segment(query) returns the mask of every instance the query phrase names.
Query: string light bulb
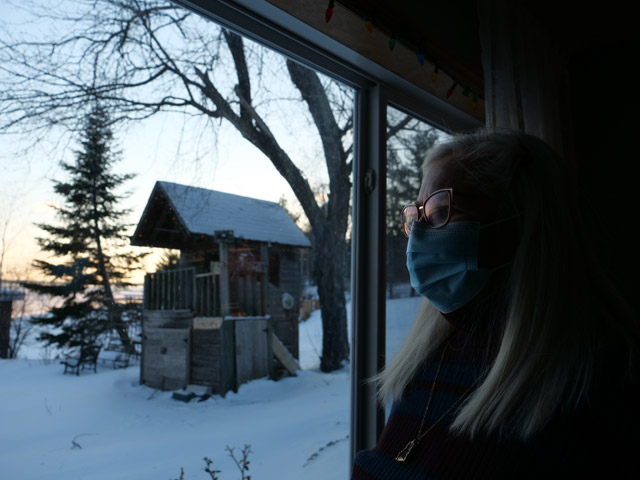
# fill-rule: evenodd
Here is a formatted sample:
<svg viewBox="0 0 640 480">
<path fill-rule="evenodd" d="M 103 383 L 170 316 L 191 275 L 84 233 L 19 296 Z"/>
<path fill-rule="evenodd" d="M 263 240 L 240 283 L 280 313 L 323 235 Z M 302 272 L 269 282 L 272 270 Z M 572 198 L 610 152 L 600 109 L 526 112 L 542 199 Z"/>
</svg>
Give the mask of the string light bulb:
<svg viewBox="0 0 640 480">
<path fill-rule="evenodd" d="M 432 74 L 432 83 L 436 83 L 436 82 L 438 78 L 439 73 L 439 69 L 437 65 L 436 65 Z"/>
<path fill-rule="evenodd" d="M 474 91 L 473 96 L 472 108 L 475 112 L 477 110 L 478 104 L 478 96 Z"/>
<path fill-rule="evenodd" d="M 396 42 L 395 36 L 392 35 L 389 40 L 389 50 L 392 52 L 395 46 Z"/>
<path fill-rule="evenodd" d="M 446 98 L 450 98 L 453 93 L 455 88 L 457 85 L 457 81 L 454 81 L 454 82 L 447 92 L 446 94 Z"/>
<path fill-rule="evenodd" d="M 421 66 L 424 66 L 424 59 L 425 61 L 424 54 L 420 52 L 417 55 L 418 60 Z"/>
<path fill-rule="evenodd" d="M 325 19 L 326 23 L 328 23 L 332 17 L 333 13 L 334 4 L 334 0 L 329 0 L 328 8 L 326 9 L 325 14 Z"/>
<path fill-rule="evenodd" d="M 371 34 L 373 29 L 373 24 L 371 20 L 366 20 L 365 22 L 365 26 L 368 32 Z"/>
</svg>

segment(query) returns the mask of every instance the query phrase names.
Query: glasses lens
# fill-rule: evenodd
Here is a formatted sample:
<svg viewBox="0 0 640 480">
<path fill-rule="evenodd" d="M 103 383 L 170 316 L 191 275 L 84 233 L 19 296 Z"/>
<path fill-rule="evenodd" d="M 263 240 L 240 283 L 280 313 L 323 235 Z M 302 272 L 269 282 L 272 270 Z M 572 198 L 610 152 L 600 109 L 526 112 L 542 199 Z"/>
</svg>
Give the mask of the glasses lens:
<svg viewBox="0 0 640 480">
<path fill-rule="evenodd" d="M 424 213 L 427 223 L 433 228 L 438 228 L 447 224 L 450 216 L 450 196 L 449 191 L 440 191 L 432 194 L 426 201 L 424 205 Z"/>
<path fill-rule="evenodd" d="M 414 205 L 408 205 L 403 208 L 402 213 L 402 225 L 404 233 L 408 238 L 409 236 L 413 225 L 418 219 L 418 208 Z"/>
</svg>

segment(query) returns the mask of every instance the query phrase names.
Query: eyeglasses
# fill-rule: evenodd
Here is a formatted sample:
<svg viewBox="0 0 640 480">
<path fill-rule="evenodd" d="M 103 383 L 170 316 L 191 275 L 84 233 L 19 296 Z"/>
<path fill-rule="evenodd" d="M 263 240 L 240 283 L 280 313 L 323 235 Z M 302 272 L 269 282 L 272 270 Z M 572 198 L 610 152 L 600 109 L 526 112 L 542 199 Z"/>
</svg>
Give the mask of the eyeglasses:
<svg viewBox="0 0 640 480">
<path fill-rule="evenodd" d="M 412 204 L 405 206 L 402 210 L 402 225 L 405 236 L 409 237 L 415 221 L 424 221 L 429 227 L 437 229 L 443 227 L 449 223 L 451 217 L 453 201 L 453 197 L 452 188 L 446 188 L 434 192 L 426 199 L 422 205 L 418 204 Z"/>
</svg>

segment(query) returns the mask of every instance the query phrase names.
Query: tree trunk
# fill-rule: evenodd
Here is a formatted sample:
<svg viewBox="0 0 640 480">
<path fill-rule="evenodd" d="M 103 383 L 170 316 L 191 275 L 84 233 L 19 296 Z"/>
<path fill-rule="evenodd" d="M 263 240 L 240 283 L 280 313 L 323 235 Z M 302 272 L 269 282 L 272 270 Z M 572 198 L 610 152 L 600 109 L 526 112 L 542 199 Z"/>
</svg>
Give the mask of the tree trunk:
<svg viewBox="0 0 640 480">
<path fill-rule="evenodd" d="M 323 350 L 320 367 L 322 371 L 327 372 L 337 370 L 343 366 L 342 361 L 349 359 L 349 347 L 346 316 L 345 287 L 346 242 L 342 239 L 330 234 L 327 228 L 322 231 L 314 233 L 314 279 L 318 287 L 318 293 L 320 300 L 323 331 Z"/>
<path fill-rule="evenodd" d="M 131 352 L 132 348 L 132 344 L 127 330 L 124 326 L 120 313 L 116 304 L 110 282 L 109 275 L 107 268 L 101 240 L 99 233 L 99 226 L 97 221 L 94 221 L 94 228 L 96 229 L 95 238 L 99 269 L 105 292 L 105 305 L 107 308 L 110 327 L 116 331 L 126 352 Z"/>
</svg>

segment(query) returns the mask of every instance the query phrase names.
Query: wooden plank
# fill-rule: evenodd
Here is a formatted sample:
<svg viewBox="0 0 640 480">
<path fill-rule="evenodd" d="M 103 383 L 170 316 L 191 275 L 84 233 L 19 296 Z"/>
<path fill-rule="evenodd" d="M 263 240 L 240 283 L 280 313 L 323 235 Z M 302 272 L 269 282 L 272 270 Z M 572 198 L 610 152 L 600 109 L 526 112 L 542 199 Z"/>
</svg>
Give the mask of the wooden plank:
<svg viewBox="0 0 640 480">
<path fill-rule="evenodd" d="M 158 274 L 157 273 L 153 276 L 155 288 L 154 289 L 154 299 L 153 308 L 156 309 L 162 309 L 161 304 L 160 286 L 160 282 Z"/>
<path fill-rule="evenodd" d="M 260 255 L 263 267 L 262 273 L 260 279 L 260 309 L 259 314 L 266 315 L 269 309 L 268 300 L 269 259 L 269 247 L 265 244 L 261 244 L 260 251 Z"/>
<path fill-rule="evenodd" d="M 202 316 L 198 317 L 193 317 L 193 329 L 218 329 L 222 327 L 223 317 L 215 317 Z"/>
<path fill-rule="evenodd" d="M 251 320 L 237 320 L 235 323 L 236 371 L 236 376 L 238 385 L 257 378 L 267 377 L 269 374 L 269 366 L 270 358 L 268 354 L 267 319 L 253 319 Z"/>
<path fill-rule="evenodd" d="M 273 330 L 283 344 L 296 359 L 299 355 L 299 334 L 297 318 L 297 312 L 290 311 L 284 312 L 279 315 L 271 318 Z"/>
<path fill-rule="evenodd" d="M 187 275 L 188 280 L 184 282 L 184 285 L 187 286 L 187 290 L 184 295 L 184 304 L 189 308 L 195 309 L 196 303 L 196 297 L 197 293 L 196 288 L 196 272 L 194 267 Z"/>
<path fill-rule="evenodd" d="M 164 329 L 162 340 L 163 340 L 163 349 L 162 354 L 163 360 L 163 390 L 173 390 L 185 388 L 190 382 L 190 333 L 191 329 L 179 329 Z"/>
<path fill-rule="evenodd" d="M 162 384 L 162 369 L 158 367 L 160 363 L 161 338 L 159 329 L 155 328 L 151 328 L 145 325 L 142 338 L 143 346 L 143 355 L 141 367 L 141 383 L 153 388 L 160 388 Z"/>
<path fill-rule="evenodd" d="M 150 294 L 149 290 L 149 286 L 150 278 L 148 273 L 144 278 L 143 289 L 143 309 L 147 309 L 149 308 Z"/>
<path fill-rule="evenodd" d="M 297 376 L 296 371 L 301 369 L 297 361 L 290 353 L 284 345 L 276 335 L 272 333 L 271 338 L 272 349 L 274 356 L 278 359 L 291 375 Z"/>
<path fill-rule="evenodd" d="M 221 330 L 222 356 L 222 366 L 221 371 L 223 390 L 223 395 L 229 390 L 236 392 L 238 385 L 236 379 L 235 346 L 235 320 L 224 320 Z"/>
<path fill-rule="evenodd" d="M 267 357 L 269 360 L 268 364 L 269 378 L 275 379 L 275 363 L 273 360 L 274 356 L 273 349 L 273 343 L 271 340 L 273 333 L 273 324 L 271 318 L 267 318 L 267 340 L 268 338 L 267 345 L 268 349 L 267 353 Z"/>
<path fill-rule="evenodd" d="M 190 366 L 191 384 L 203 385 L 211 388 L 214 393 L 224 393 L 222 379 L 221 336 L 222 332 L 220 328 L 217 329 L 193 329 L 191 337 L 191 361 Z"/>
<path fill-rule="evenodd" d="M 141 367 L 141 380 L 143 384 L 163 390 L 174 390 L 182 388 L 189 383 L 190 348 L 190 328 L 185 329 L 169 328 L 155 328 L 145 326 L 143 337 L 143 347 L 144 357 Z"/>
<path fill-rule="evenodd" d="M 143 310 L 143 324 L 151 328 L 190 328 L 192 325 L 192 321 L 193 315 L 191 310 Z"/>
<path fill-rule="evenodd" d="M 216 393 L 221 391 L 222 387 L 221 368 L 220 370 L 221 361 L 219 357 L 213 360 L 205 362 L 199 365 L 192 362 L 191 369 L 191 380 L 192 384 L 209 386 L 213 388 Z"/>
<path fill-rule="evenodd" d="M 220 315 L 224 317 L 229 314 L 229 287 L 228 280 L 229 276 L 228 265 L 228 246 L 222 240 L 219 245 L 220 269 Z"/>
</svg>

